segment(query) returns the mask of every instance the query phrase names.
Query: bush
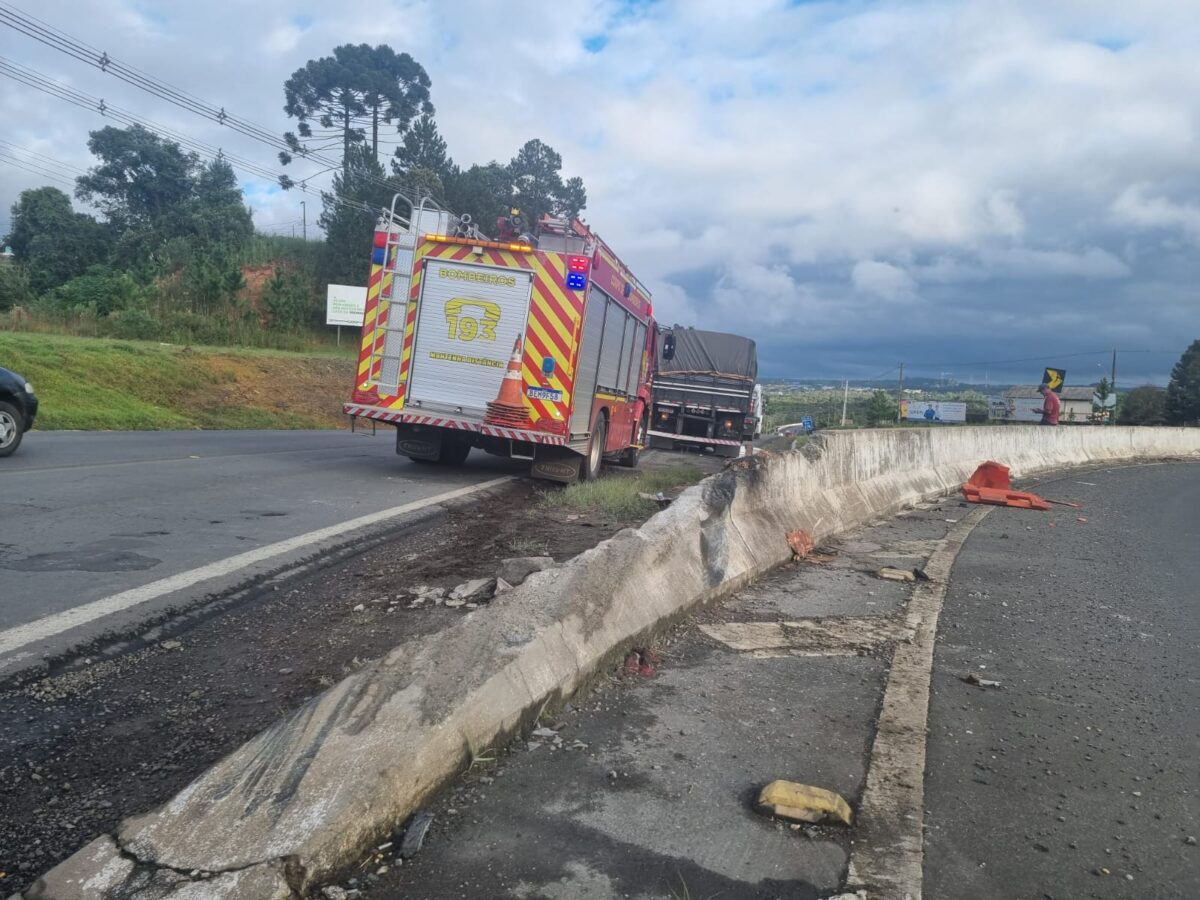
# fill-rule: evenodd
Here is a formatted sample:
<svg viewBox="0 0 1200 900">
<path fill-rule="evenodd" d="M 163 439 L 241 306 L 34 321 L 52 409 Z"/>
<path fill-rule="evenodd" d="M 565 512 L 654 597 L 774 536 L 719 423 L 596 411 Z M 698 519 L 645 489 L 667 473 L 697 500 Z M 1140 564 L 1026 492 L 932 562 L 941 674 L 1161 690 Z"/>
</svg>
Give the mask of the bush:
<svg viewBox="0 0 1200 900">
<path fill-rule="evenodd" d="M 62 310 L 89 311 L 100 317 L 107 316 L 114 312 L 139 305 L 143 297 L 141 289 L 133 278 L 127 274 L 115 275 L 102 270 L 94 270 L 87 274 L 74 278 L 46 294 L 44 300 L 50 305 Z"/>
<path fill-rule="evenodd" d="M 25 306 L 33 302 L 35 298 L 25 273 L 21 268 L 10 264 L 0 264 L 0 311 L 6 311 L 19 306 Z"/>
<path fill-rule="evenodd" d="M 162 333 L 162 325 L 145 310 L 136 308 L 130 308 L 117 311 L 109 316 L 106 322 L 105 331 L 113 337 L 132 340 L 151 340 L 158 339 Z"/>
</svg>

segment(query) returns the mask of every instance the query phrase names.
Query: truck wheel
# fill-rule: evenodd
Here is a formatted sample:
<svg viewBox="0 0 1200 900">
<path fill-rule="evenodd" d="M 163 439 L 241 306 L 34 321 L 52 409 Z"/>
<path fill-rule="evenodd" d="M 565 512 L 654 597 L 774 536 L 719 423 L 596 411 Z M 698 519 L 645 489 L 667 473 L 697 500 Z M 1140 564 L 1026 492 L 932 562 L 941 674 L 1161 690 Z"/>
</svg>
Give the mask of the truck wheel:
<svg viewBox="0 0 1200 900">
<path fill-rule="evenodd" d="M 648 438 L 649 424 L 649 412 L 643 413 L 643 415 L 633 436 L 633 446 L 626 448 L 618 459 L 618 464 L 623 467 L 630 468 L 636 468 L 639 462 L 641 451 L 637 445 L 644 445 Z"/>
<path fill-rule="evenodd" d="M 16 451 L 22 441 L 24 420 L 17 408 L 8 403 L 0 402 L 0 457 L 7 457 Z"/>
<path fill-rule="evenodd" d="M 606 440 L 607 426 L 607 420 L 603 413 L 597 416 L 592 432 L 583 466 L 581 468 L 581 480 L 588 481 L 596 479 L 600 473 Z"/>
</svg>

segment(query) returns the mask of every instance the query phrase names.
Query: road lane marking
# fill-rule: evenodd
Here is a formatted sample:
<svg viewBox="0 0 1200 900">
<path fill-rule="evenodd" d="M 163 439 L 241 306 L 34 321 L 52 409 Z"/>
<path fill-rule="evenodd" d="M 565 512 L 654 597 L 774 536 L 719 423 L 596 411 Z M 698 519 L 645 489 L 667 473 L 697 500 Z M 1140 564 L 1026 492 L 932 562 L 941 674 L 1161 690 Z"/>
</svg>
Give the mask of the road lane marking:
<svg viewBox="0 0 1200 900">
<path fill-rule="evenodd" d="M 865 888 L 871 900 L 922 900 L 923 864 L 924 776 L 929 695 L 938 619 L 947 592 L 953 564 L 967 537 L 993 507 L 979 507 L 968 514 L 947 536 L 942 547 L 935 551 L 924 568 L 931 580 L 915 584 L 903 620 L 913 639 L 896 645 L 888 675 L 881 711 L 868 765 L 867 781 L 857 815 L 858 827 L 849 863 L 847 886 L 850 890 Z"/>
<path fill-rule="evenodd" d="M 42 472 L 59 471 L 179 462 L 193 460 L 214 461 L 235 458 L 304 453 L 347 453 L 346 447 L 339 446 L 324 448 L 311 447 L 305 448 L 243 452 L 215 453 L 208 455 L 197 455 L 177 456 L 95 462 L 65 463 L 60 465 L 33 467 L 16 467 L 8 471 L 0 471 L 0 476 Z M 368 452 L 351 454 L 357 457 L 371 456 Z"/>
<path fill-rule="evenodd" d="M 258 563 L 301 549 L 435 505 L 467 496 L 514 480 L 515 476 L 504 476 L 373 513 L 277 542 L 103 598 L 0 632 L 0 658 L 33 643 L 57 636 L 71 629 L 204 582 L 232 574 Z"/>
</svg>

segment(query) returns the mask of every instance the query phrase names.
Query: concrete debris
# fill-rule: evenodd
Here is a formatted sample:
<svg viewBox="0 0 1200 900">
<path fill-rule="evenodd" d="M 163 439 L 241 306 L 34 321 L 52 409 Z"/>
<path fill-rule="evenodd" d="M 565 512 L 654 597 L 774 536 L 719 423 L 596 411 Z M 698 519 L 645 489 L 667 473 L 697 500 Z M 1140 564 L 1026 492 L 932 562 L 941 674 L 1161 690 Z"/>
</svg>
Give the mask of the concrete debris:
<svg viewBox="0 0 1200 900">
<path fill-rule="evenodd" d="M 532 737 L 552 739 L 558 737 L 558 732 L 551 728 L 545 727 L 540 727 L 533 730 L 531 733 Z"/>
<path fill-rule="evenodd" d="M 452 601 L 462 600 L 460 601 L 485 602 L 493 595 L 496 585 L 496 578 L 479 578 L 470 580 L 459 585 L 451 591 L 449 600 L 445 604 L 450 606 Z"/>
<path fill-rule="evenodd" d="M 465 606 L 468 601 L 461 599 L 449 599 L 444 601 L 444 605 L 449 608 L 457 608 Z"/>
<path fill-rule="evenodd" d="M 912 571 L 890 567 L 883 567 L 877 573 L 878 577 L 888 580 L 907 582 L 915 582 L 918 578 Z"/>
<path fill-rule="evenodd" d="M 1189 835 L 1185 838 L 1184 843 L 1189 846 L 1197 846 L 1197 837 Z"/>
<path fill-rule="evenodd" d="M 165 650 L 177 650 L 182 648 L 182 643 L 177 640 L 168 640 L 160 643 L 160 647 Z"/>
<path fill-rule="evenodd" d="M 434 819 L 433 814 L 423 810 L 419 810 L 410 817 L 404 831 L 398 856 L 403 859 L 409 859 L 415 856 L 421 849 Z"/>
<path fill-rule="evenodd" d="M 642 492 L 638 492 L 639 499 L 654 501 L 658 503 L 660 509 L 664 509 L 670 505 L 675 498 L 666 496 L 661 490 L 653 494 Z"/>
<path fill-rule="evenodd" d="M 353 607 L 353 612 L 363 612 L 365 609 L 365 604 L 359 603 Z"/>
<path fill-rule="evenodd" d="M 841 893 L 828 898 L 826 900 L 868 900 L 868 895 L 866 890 L 857 890 L 859 891 Z"/>
<path fill-rule="evenodd" d="M 808 532 L 802 529 L 798 529 L 787 533 L 786 537 L 788 545 L 790 546 L 796 558 L 803 558 L 808 556 L 814 549 L 815 544 L 812 535 Z"/>
<path fill-rule="evenodd" d="M 323 889 L 322 894 L 326 900 L 347 900 L 351 895 L 347 890 L 338 886 L 328 886 Z"/>
<path fill-rule="evenodd" d="M 777 779 L 764 787 L 760 793 L 757 802 L 758 808 L 763 813 L 802 822 L 815 823 L 833 820 L 851 826 L 853 815 L 849 806 L 839 794 L 822 788 Z"/>
<path fill-rule="evenodd" d="M 519 585 L 531 574 L 551 568 L 555 565 L 555 560 L 548 556 L 529 556 L 503 559 L 500 565 L 497 575 L 499 580 L 503 580 L 511 586 Z"/>
<path fill-rule="evenodd" d="M 499 595 L 508 591 L 512 590 L 514 586 L 508 582 L 503 578 L 497 578 L 497 582 L 495 590 L 495 595 Z"/>
<path fill-rule="evenodd" d="M 982 687 L 992 687 L 997 688 L 1001 687 L 1001 682 L 983 678 L 972 671 L 961 679 L 967 683 Z"/>
</svg>

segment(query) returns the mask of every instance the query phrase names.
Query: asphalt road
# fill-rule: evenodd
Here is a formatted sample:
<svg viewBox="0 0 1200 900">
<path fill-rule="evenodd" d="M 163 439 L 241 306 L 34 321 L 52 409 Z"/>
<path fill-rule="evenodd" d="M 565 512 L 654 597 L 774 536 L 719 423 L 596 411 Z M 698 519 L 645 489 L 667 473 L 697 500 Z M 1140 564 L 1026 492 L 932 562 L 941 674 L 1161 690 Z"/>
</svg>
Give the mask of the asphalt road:
<svg viewBox="0 0 1200 900">
<path fill-rule="evenodd" d="M 522 470 L 518 465 L 476 452 L 461 470 L 419 465 L 395 455 L 392 429 L 382 429 L 373 437 L 341 431 L 260 431 L 96 433 L 66 432 L 30 434 L 18 454 L 0 462 L 0 633 L 70 609 L 286 539 Z M 100 621 L 39 645 L 40 655 L 53 655 L 71 642 L 111 623 Z M 137 614 L 150 613 L 155 603 L 138 605 Z"/>
<path fill-rule="evenodd" d="M 1047 515 L 997 509 L 974 530 L 957 561 L 943 612 L 933 675 L 927 760 L 925 896 L 934 900 L 1010 898 L 1200 898 L 1200 737 L 1200 465 L 1176 463 L 1070 474 L 1042 487 L 1043 495 L 1081 500 L 1082 511 L 1059 507 Z M 980 688 L 960 680 L 968 671 L 1001 683 L 999 688 Z"/>
</svg>

